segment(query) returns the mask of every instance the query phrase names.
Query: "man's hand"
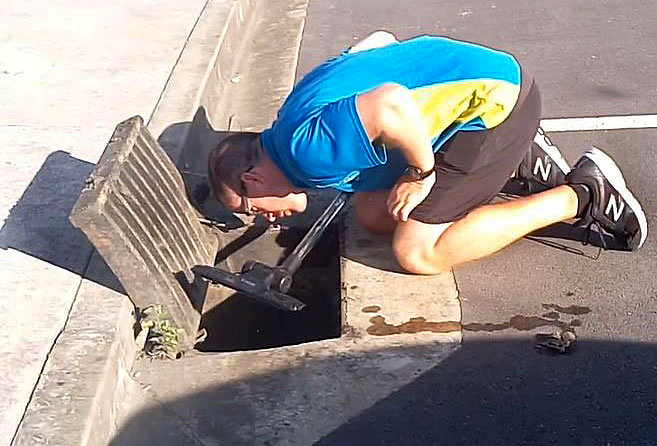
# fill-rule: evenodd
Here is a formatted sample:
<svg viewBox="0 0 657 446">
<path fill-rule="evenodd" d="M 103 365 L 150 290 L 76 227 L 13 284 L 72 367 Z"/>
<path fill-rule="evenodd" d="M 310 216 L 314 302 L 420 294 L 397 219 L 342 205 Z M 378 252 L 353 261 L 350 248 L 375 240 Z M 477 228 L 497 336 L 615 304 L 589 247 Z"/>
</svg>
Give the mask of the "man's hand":
<svg viewBox="0 0 657 446">
<path fill-rule="evenodd" d="M 278 219 L 285 217 L 289 217 L 289 216 L 293 215 L 293 211 L 289 210 L 281 210 L 283 211 L 269 212 L 262 213 L 263 217 L 271 223 L 275 223 Z"/>
<path fill-rule="evenodd" d="M 429 176 L 422 180 L 418 180 L 412 181 L 404 177 L 400 178 L 388 195 L 387 204 L 388 211 L 395 221 L 407 221 L 409 215 L 428 195 L 436 180 L 436 173 L 434 172 Z"/>
</svg>

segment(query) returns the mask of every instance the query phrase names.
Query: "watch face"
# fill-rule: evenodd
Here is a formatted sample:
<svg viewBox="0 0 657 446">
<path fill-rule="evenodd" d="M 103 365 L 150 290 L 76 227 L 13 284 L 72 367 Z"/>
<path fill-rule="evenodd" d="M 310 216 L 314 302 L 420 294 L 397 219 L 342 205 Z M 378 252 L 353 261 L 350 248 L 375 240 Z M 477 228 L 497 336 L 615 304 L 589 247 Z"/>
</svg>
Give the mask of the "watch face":
<svg viewBox="0 0 657 446">
<path fill-rule="evenodd" d="M 405 169 L 404 174 L 413 180 L 422 180 L 428 177 L 434 172 L 434 168 L 428 171 L 424 172 L 416 166 L 410 166 Z"/>
<path fill-rule="evenodd" d="M 422 173 L 420 169 L 416 167 L 412 166 L 410 166 L 405 169 L 404 174 L 410 178 L 414 180 L 420 179 Z"/>
</svg>

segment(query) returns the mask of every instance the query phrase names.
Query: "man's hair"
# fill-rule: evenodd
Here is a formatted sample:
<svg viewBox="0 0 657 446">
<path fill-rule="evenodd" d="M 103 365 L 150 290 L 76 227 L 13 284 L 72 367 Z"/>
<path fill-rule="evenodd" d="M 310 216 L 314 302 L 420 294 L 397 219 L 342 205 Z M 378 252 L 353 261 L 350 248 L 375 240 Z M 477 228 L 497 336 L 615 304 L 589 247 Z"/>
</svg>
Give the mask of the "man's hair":
<svg viewBox="0 0 657 446">
<path fill-rule="evenodd" d="M 208 177 L 215 197 L 221 201 L 228 189 L 239 195 L 244 195 L 245 193 L 241 178 L 241 174 L 254 166 L 259 162 L 260 156 L 260 151 L 259 144 L 255 143 L 260 134 L 258 133 L 249 132 L 247 133 L 240 133 L 229 136 L 220 141 L 211 151 L 208 160 Z"/>
</svg>

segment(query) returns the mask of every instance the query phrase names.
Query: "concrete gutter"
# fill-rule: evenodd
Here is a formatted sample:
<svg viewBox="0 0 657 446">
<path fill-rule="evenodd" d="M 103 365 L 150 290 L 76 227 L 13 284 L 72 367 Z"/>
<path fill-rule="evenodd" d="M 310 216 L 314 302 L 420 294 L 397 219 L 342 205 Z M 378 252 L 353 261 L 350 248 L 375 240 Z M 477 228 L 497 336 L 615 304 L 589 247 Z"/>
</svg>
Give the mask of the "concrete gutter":
<svg viewBox="0 0 657 446">
<path fill-rule="evenodd" d="M 226 86 L 230 81 L 235 58 L 239 53 L 244 41 L 243 37 L 255 12 L 258 0 L 238 0 L 226 1 L 210 0 L 207 4 L 197 22 L 152 114 L 147 121 L 147 126 L 153 135 L 160 138 L 161 143 L 173 161 L 178 162 L 181 152 L 188 141 L 196 116 L 200 109 L 213 109 L 217 107 L 217 101 L 223 99 Z M 186 124 L 175 127 L 173 131 L 166 131 L 176 124 Z M 225 126 L 221 123 L 212 127 L 222 129 Z"/>
<path fill-rule="evenodd" d="M 126 386 L 137 348 L 133 335 L 134 313 L 132 304 L 121 291 L 120 286 L 101 258 L 95 252 L 86 270 L 64 329 L 52 349 L 25 413 L 11 444 L 16 446 L 41 444 L 58 445 L 106 445 L 115 429 L 116 418 L 126 395 Z M 178 59 L 150 118 L 152 133 L 157 135 L 163 127 L 170 123 L 192 120 L 215 65 L 230 66 L 232 54 L 228 49 L 238 46 L 238 39 L 252 12 L 256 0 L 209 0 L 197 20 Z"/>
</svg>

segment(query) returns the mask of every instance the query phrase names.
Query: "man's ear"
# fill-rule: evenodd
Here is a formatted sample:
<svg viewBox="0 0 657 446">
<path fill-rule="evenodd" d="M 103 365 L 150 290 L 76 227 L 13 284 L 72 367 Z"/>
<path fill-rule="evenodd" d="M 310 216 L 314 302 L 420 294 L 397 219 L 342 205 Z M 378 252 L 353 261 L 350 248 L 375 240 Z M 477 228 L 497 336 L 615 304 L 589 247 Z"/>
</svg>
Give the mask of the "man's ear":
<svg viewBox="0 0 657 446">
<path fill-rule="evenodd" d="M 265 180 L 261 173 L 254 169 L 249 170 L 241 173 L 240 178 L 244 185 L 247 191 L 260 190 L 264 184 Z"/>
</svg>

